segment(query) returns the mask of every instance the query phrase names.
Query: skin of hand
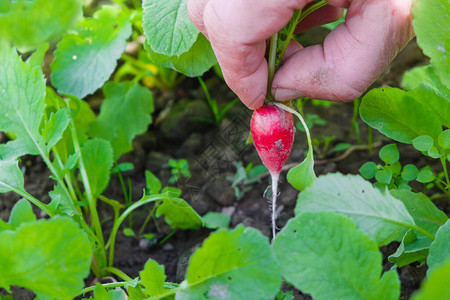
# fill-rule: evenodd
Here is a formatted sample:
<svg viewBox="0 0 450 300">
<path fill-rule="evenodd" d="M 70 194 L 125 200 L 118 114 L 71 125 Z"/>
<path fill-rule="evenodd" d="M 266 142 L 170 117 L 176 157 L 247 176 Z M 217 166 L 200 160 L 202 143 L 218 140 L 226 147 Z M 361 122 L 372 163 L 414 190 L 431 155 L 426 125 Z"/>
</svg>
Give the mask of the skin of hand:
<svg viewBox="0 0 450 300">
<path fill-rule="evenodd" d="M 306 18 L 299 24 L 297 32 L 338 19 L 342 14 L 344 8 L 348 9 L 345 21 L 329 33 L 322 45 L 315 45 L 304 48 L 295 41 L 291 41 L 284 57 L 282 66 L 276 71 L 272 86 L 272 95 L 276 101 L 285 101 L 307 96 L 311 98 L 335 101 L 351 101 L 360 96 L 387 67 L 396 55 L 414 36 L 411 11 L 413 0 L 327 0 L 329 5 L 317 10 Z M 266 58 L 266 41 L 288 23 L 295 11 L 306 7 L 313 0 L 188 0 L 188 10 L 190 18 L 196 26 L 210 41 L 224 75 L 225 81 L 249 109 L 257 109 L 263 105 L 268 83 L 268 66 Z"/>
</svg>

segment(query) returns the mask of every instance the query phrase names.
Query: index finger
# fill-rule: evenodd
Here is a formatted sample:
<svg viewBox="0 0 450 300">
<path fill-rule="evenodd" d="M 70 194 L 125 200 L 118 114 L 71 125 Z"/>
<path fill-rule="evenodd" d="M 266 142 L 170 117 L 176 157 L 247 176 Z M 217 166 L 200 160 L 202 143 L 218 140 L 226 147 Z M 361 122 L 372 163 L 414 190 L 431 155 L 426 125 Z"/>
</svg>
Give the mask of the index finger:
<svg viewBox="0 0 450 300">
<path fill-rule="evenodd" d="M 189 0 L 188 5 L 190 15 L 196 25 L 209 39 L 223 72 L 224 78 L 229 87 L 234 91 L 245 105 L 251 109 L 256 109 L 263 105 L 266 94 L 268 75 L 268 67 L 265 58 L 266 40 L 281 29 L 292 17 L 294 10 L 300 9 L 313 0 L 276 0 L 268 1 L 248 0 L 244 1 L 240 0 Z"/>
</svg>

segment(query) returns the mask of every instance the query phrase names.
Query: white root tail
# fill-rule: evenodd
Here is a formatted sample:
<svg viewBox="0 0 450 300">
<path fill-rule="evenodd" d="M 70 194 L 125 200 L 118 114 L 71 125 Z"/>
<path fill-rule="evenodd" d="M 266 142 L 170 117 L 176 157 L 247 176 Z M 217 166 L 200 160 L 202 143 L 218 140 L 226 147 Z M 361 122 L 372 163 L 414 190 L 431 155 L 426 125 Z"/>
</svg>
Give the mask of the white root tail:
<svg viewBox="0 0 450 300">
<path fill-rule="evenodd" d="M 272 239 L 274 239 L 276 235 L 276 204 L 277 196 L 278 190 L 277 192 L 278 184 L 279 174 L 271 174 L 272 186 Z"/>
</svg>

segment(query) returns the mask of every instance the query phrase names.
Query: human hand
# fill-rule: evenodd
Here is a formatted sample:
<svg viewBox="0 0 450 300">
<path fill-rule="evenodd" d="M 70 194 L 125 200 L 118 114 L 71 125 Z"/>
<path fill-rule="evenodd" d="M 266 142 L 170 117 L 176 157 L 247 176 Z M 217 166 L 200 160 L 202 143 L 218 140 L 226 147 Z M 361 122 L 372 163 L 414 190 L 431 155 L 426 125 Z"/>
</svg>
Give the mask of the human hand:
<svg viewBox="0 0 450 300">
<path fill-rule="evenodd" d="M 413 0 L 328 0 L 329 5 L 317 10 L 299 24 L 300 28 L 305 29 L 330 22 L 340 17 L 343 8 L 348 8 L 345 22 L 336 27 L 326 38 L 323 45 L 315 45 L 304 48 L 292 40 L 283 59 L 283 65 L 277 70 L 272 85 L 272 94 L 277 101 L 284 101 L 307 96 L 311 98 L 335 101 L 350 101 L 359 97 L 384 70 L 397 54 L 413 36 L 411 7 Z M 270 1 L 252 0 L 188 0 L 188 10 L 191 19 L 197 27 L 210 41 L 224 75 L 225 81 L 247 107 L 255 109 L 263 105 L 268 83 L 268 66 L 265 58 L 266 48 L 266 40 L 286 25 L 293 15 L 294 10 L 302 9 L 313 0 L 274 0 Z"/>
</svg>

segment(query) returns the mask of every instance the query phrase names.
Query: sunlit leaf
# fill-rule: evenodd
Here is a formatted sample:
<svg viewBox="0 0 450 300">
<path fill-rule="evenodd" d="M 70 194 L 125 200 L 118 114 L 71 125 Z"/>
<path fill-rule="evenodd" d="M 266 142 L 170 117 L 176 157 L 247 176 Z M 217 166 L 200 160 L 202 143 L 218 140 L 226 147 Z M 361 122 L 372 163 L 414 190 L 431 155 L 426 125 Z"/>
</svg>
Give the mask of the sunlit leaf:
<svg viewBox="0 0 450 300">
<path fill-rule="evenodd" d="M 180 285 L 185 285 L 186 289 L 177 294 L 177 299 L 205 299 L 203 295 L 207 293 L 211 299 L 272 299 L 278 291 L 281 284 L 280 270 L 270 248 L 268 239 L 257 230 L 240 225 L 232 231 L 223 230 L 213 233 L 193 255 L 190 260 L 185 281 Z"/>
<path fill-rule="evenodd" d="M 84 279 L 89 273 L 92 252 L 87 235 L 83 232 L 73 220 L 67 217 L 56 217 L 49 220 L 42 220 L 29 222 L 21 225 L 15 230 L 5 230 L 0 233 L 0 277 L 0 286 L 8 290 L 12 284 L 30 289 L 41 299 L 73 299 L 84 286 Z"/>
<path fill-rule="evenodd" d="M 90 18 L 86 18 L 79 22 L 75 28 L 75 33 L 66 35 L 58 45 L 54 54 L 55 58 L 51 66 L 52 71 L 51 78 L 53 85 L 57 88 L 59 93 L 71 94 L 81 98 L 93 93 L 106 82 L 114 70 L 120 57 L 126 46 L 126 41 L 129 37 L 131 33 L 131 25 L 129 21 L 129 16 L 124 13 L 117 7 L 105 5 Z"/>
<path fill-rule="evenodd" d="M 301 214 L 290 220 L 274 240 L 273 248 L 282 270 L 283 277 L 301 291 L 311 295 L 315 299 L 398 299 L 400 292 L 400 282 L 395 270 L 387 272 L 382 275 L 382 256 L 378 249 L 377 243 L 371 239 L 354 224 L 351 220 L 344 216 L 329 212 L 311 212 Z"/>
<path fill-rule="evenodd" d="M 295 210 L 295 214 L 298 215 L 304 212 L 311 212 L 328 211 L 340 213 L 352 219 L 356 223 L 358 227 L 376 241 L 381 246 L 395 240 L 400 241 L 408 229 L 415 224 L 413 219 L 402 202 L 392 196 L 387 192 L 383 193 L 377 189 L 373 187 L 371 183 L 358 176 L 352 175 L 344 175 L 337 173 L 321 176 L 309 187 L 299 194 L 298 201 Z"/>
</svg>

